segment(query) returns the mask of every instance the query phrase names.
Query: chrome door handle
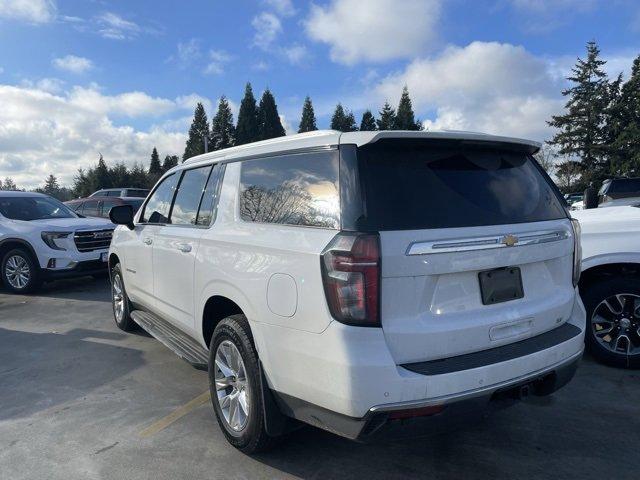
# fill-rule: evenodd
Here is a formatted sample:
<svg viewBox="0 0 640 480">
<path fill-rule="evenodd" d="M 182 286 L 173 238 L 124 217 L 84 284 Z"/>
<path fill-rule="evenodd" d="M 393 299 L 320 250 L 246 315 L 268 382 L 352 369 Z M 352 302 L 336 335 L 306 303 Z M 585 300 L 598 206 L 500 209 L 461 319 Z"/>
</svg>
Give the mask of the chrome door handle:
<svg viewBox="0 0 640 480">
<path fill-rule="evenodd" d="M 192 249 L 191 245 L 187 243 L 179 243 L 176 248 L 182 252 L 187 253 L 191 251 Z"/>
<path fill-rule="evenodd" d="M 143 240 L 143 242 L 147 245 L 151 245 L 153 242 L 152 238 L 148 237 L 145 237 Z"/>
</svg>

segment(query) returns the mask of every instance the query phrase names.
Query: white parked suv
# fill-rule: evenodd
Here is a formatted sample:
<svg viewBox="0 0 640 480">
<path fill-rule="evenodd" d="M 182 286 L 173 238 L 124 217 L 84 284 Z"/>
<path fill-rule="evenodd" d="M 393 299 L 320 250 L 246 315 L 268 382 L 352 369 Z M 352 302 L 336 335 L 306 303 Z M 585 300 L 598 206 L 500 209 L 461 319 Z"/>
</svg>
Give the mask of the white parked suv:
<svg viewBox="0 0 640 480">
<path fill-rule="evenodd" d="M 587 313 L 588 325 L 586 333 L 586 344 L 588 349 L 596 358 L 610 365 L 629 368 L 640 368 L 640 207 L 622 206 L 616 207 L 590 209 L 572 212 L 573 216 L 579 220 L 582 228 L 582 274 L 579 286 Z"/>
<path fill-rule="evenodd" d="M 107 264 L 108 249 L 114 227 L 112 223 L 106 219 L 86 218 L 79 216 L 59 201 L 47 195 L 29 192 L 0 191 L 0 267 L 4 286 L 10 291 L 16 293 L 26 293 L 34 291 L 44 281 L 86 275 L 104 275 L 108 273 Z"/>
<path fill-rule="evenodd" d="M 529 141 L 480 134 L 453 132 L 353 132 L 319 131 L 235 147 L 198 156 L 165 173 L 135 216 L 129 206 L 113 207 L 110 218 L 117 226 L 110 250 L 114 316 L 119 327 L 127 331 L 138 324 L 195 366 L 209 370 L 213 408 L 228 442 L 247 453 L 264 449 L 296 419 L 353 439 L 363 440 L 412 425 L 423 429 L 468 410 L 503 403 L 527 394 L 548 395 L 569 381 L 583 352 L 585 313 L 576 289 L 579 273 L 579 239 L 559 193 L 532 158 L 540 145 Z"/>
</svg>

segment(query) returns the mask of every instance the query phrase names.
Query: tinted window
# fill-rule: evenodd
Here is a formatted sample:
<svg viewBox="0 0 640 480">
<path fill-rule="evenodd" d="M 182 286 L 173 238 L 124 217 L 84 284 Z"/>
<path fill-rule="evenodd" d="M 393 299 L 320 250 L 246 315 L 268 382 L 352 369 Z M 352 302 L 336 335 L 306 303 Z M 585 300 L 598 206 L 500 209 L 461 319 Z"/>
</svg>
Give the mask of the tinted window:
<svg viewBox="0 0 640 480">
<path fill-rule="evenodd" d="M 98 201 L 96 200 L 92 200 L 84 203 L 83 207 L 82 214 L 86 216 L 92 216 L 97 217 L 101 215 L 99 208 Z"/>
<path fill-rule="evenodd" d="M 366 227 L 377 230 L 393 230 L 441 228 L 509 224 L 565 218 L 566 214 L 554 190 L 546 181 L 528 154 L 522 152 L 467 146 L 456 143 L 440 144 L 406 140 L 378 142 L 359 149 L 358 156 L 365 193 L 367 218 L 362 220 Z"/>
<path fill-rule="evenodd" d="M 184 171 L 181 182 L 180 182 L 171 213 L 171 223 L 181 225 L 195 225 L 199 206 L 211 168 L 210 164 L 209 166 L 187 170 Z"/>
<path fill-rule="evenodd" d="M 607 193 L 619 194 L 626 193 L 631 193 L 640 192 L 640 179 L 632 178 L 634 179 L 617 179 L 612 181 L 608 190 L 607 189 Z"/>
<path fill-rule="evenodd" d="M 27 221 L 44 219 L 67 218 L 76 218 L 76 216 L 68 207 L 57 200 L 49 197 L 0 197 L 0 213 L 5 217 L 10 219 Z"/>
<path fill-rule="evenodd" d="M 173 174 L 164 179 L 157 187 L 149 199 L 145 207 L 141 220 L 142 222 L 155 223 L 168 223 L 168 217 L 178 177 L 177 175 Z"/>
<path fill-rule="evenodd" d="M 210 225 L 215 219 L 218 199 L 225 167 L 224 165 L 215 165 L 212 172 L 209 177 L 202 199 L 196 223 L 199 225 Z"/>
<path fill-rule="evenodd" d="M 142 199 L 128 199 L 123 201 L 122 203 L 126 205 L 131 205 L 133 208 L 134 213 L 138 211 L 144 201 L 144 199 L 140 198 Z"/>
<path fill-rule="evenodd" d="M 114 197 L 119 197 L 121 193 L 121 190 L 110 190 L 105 193 L 105 196 Z"/>
<path fill-rule="evenodd" d="M 121 205 L 117 201 L 111 200 L 106 200 L 102 202 L 102 212 L 101 216 L 108 218 L 111 208 L 117 205 Z"/>
<path fill-rule="evenodd" d="M 339 228 L 338 158 L 338 151 L 331 152 L 300 154 L 246 161 L 242 162 L 241 177 L 240 210 L 243 219 L 249 221 L 334 228 Z"/>
<path fill-rule="evenodd" d="M 126 195 L 124 196 L 133 197 L 145 198 L 149 192 L 149 190 L 141 189 L 128 189 L 125 191 Z"/>
</svg>

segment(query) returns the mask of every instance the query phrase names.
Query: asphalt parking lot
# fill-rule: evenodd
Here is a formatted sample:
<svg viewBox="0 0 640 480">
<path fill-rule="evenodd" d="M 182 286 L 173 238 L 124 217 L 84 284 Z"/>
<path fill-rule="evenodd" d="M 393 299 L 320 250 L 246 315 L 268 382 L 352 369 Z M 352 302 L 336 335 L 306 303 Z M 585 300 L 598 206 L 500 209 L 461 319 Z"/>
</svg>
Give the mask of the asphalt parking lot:
<svg viewBox="0 0 640 480">
<path fill-rule="evenodd" d="M 315 478 L 416 478 L 445 479 L 524 478 L 637 479 L 640 474 L 640 373 L 607 368 L 585 357 L 574 381 L 554 396 L 536 404 L 522 403 L 461 430 L 429 438 L 371 445 L 359 445 L 310 427 L 292 433 L 278 451 L 249 458 L 229 446 L 218 429 L 207 395 L 207 374 L 192 368 L 146 334 L 126 334 L 118 330 L 112 320 L 107 280 L 80 279 L 46 285 L 42 292 L 32 296 L 12 296 L 0 290 L 0 479 L 66 479 Z"/>
</svg>

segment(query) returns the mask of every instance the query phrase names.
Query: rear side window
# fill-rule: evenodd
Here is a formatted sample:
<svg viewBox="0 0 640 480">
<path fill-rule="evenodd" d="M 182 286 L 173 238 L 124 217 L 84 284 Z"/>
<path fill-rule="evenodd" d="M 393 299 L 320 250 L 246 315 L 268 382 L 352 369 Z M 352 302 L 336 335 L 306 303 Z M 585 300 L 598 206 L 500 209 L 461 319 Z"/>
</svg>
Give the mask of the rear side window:
<svg viewBox="0 0 640 480">
<path fill-rule="evenodd" d="M 180 225 L 196 225 L 196 221 L 200 202 L 212 167 L 210 166 L 185 170 L 179 185 L 171 212 L 171 216 L 170 223 Z"/>
<path fill-rule="evenodd" d="M 99 217 L 100 215 L 100 211 L 98 203 L 100 203 L 96 200 L 92 200 L 94 201 L 89 201 L 85 202 L 83 206 L 82 213 L 83 215 L 88 216 Z"/>
<path fill-rule="evenodd" d="M 132 197 L 145 198 L 149 192 L 148 190 L 142 189 L 127 189 L 125 192 L 127 197 Z"/>
<path fill-rule="evenodd" d="M 640 192 L 640 179 L 634 178 L 629 179 L 617 179 L 612 181 L 609 185 L 607 192 L 607 194 L 620 194 Z"/>
<path fill-rule="evenodd" d="M 225 169 L 225 166 L 221 164 L 216 164 L 213 168 L 204 191 L 196 222 L 197 225 L 206 226 L 210 225 L 215 220 L 220 189 Z"/>
<path fill-rule="evenodd" d="M 241 169 L 240 202 L 241 218 L 246 221 L 319 227 L 339 229 L 338 152 L 336 151 L 298 154 L 270 157 L 262 159 L 243 161 Z"/>
<path fill-rule="evenodd" d="M 429 229 L 509 224 L 566 218 L 566 214 L 555 191 L 543 176 L 527 153 L 497 148 L 486 148 L 450 142 L 444 143 L 401 141 L 384 141 L 365 146 L 358 150 L 358 161 L 366 202 L 366 218 L 360 223 L 366 228 L 381 230 Z"/>
<path fill-rule="evenodd" d="M 115 206 L 120 204 L 116 201 L 112 200 L 106 200 L 102 202 L 102 216 L 108 219 L 110 210 Z"/>
<path fill-rule="evenodd" d="M 158 223 L 162 224 L 167 223 L 178 177 L 177 175 L 173 174 L 162 180 L 148 200 L 141 217 L 141 222 L 152 223 Z"/>
</svg>

